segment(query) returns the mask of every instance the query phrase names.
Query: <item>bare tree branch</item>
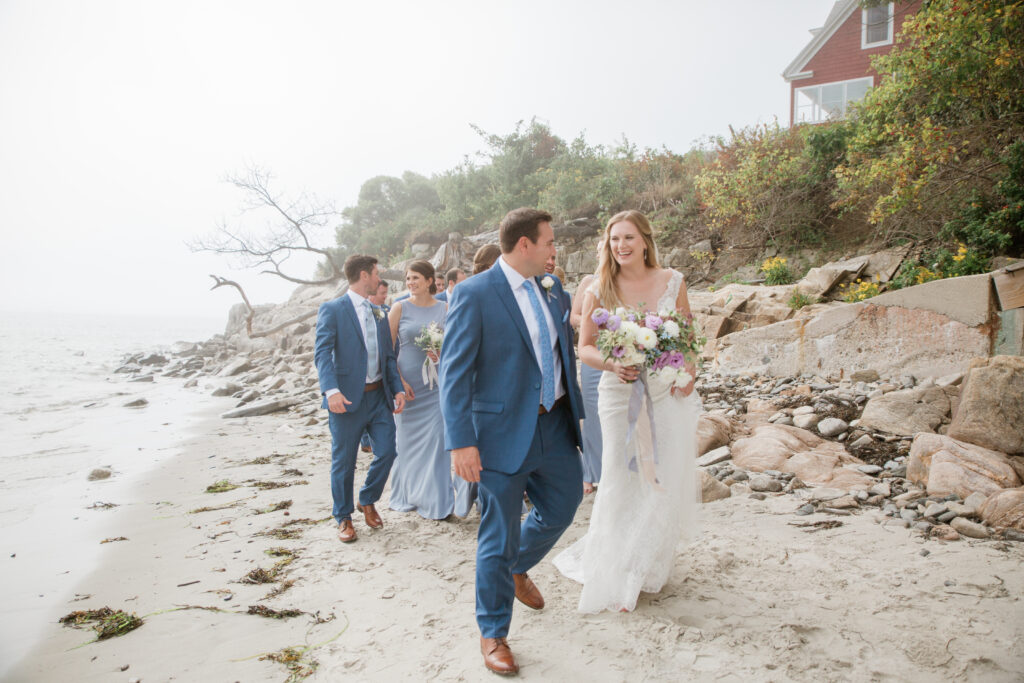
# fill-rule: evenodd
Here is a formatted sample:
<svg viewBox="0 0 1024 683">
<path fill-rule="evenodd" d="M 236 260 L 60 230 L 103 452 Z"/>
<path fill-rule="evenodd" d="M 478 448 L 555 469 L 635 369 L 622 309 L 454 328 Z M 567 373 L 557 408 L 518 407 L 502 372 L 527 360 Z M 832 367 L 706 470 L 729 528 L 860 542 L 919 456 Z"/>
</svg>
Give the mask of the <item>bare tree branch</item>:
<svg viewBox="0 0 1024 683">
<path fill-rule="evenodd" d="M 237 289 L 242 298 L 248 312 L 246 319 L 246 333 L 249 338 L 256 338 L 265 337 L 284 329 L 289 326 L 302 322 L 317 315 L 317 309 L 313 309 L 300 314 L 269 329 L 253 332 L 252 327 L 255 312 L 243 288 L 236 282 L 211 274 L 210 277 L 214 279 L 215 283 L 210 290 L 225 286 L 229 286 Z"/>
<path fill-rule="evenodd" d="M 234 228 L 223 222 L 212 236 L 192 240 L 187 245 L 195 252 L 203 251 L 238 257 L 245 266 L 255 268 L 266 266 L 261 272 L 275 275 L 293 283 L 307 285 L 318 285 L 336 282 L 342 275 L 328 248 L 317 246 L 313 234 L 327 227 L 332 218 L 340 215 L 331 204 L 304 193 L 289 201 L 271 190 L 271 173 L 252 165 L 241 175 L 230 176 L 225 179 L 244 193 L 243 212 L 269 209 L 274 218 L 268 225 L 264 234 L 260 235 Z M 329 271 L 325 278 L 312 279 L 285 272 L 282 268 L 287 259 L 298 253 L 311 253 L 321 256 Z"/>
</svg>

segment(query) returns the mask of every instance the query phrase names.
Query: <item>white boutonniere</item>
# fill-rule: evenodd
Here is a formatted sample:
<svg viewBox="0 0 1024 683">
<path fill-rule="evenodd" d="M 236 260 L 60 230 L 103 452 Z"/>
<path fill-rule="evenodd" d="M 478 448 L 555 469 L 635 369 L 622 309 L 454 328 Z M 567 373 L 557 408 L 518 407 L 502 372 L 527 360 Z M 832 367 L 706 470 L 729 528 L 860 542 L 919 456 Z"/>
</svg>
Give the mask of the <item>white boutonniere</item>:
<svg viewBox="0 0 1024 683">
<path fill-rule="evenodd" d="M 549 301 L 552 297 L 552 293 L 551 291 L 555 281 L 553 277 L 549 275 L 546 275 L 540 280 L 542 287 L 546 290 Z"/>
<path fill-rule="evenodd" d="M 385 317 L 384 311 L 379 307 L 372 307 L 373 314 L 375 318 L 378 322 L 382 321 Z"/>
</svg>

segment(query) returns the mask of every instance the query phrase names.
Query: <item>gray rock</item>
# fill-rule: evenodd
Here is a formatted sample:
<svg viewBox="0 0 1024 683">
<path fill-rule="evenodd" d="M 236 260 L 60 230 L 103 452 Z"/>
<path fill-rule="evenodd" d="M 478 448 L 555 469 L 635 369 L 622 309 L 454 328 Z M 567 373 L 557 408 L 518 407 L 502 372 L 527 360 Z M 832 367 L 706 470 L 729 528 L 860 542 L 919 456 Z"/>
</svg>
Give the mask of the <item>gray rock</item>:
<svg viewBox="0 0 1024 683">
<path fill-rule="evenodd" d="M 917 522 L 912 525 L 917 530 L 924 532 L 928 532 L 933 526 L 933 524 L 927 521 L 922 520 Z"/>
<path fill-rule="evenodd" d="M 783 486 L 781 482 L 775 479 L 762 475 L 758 475 L 751 478 L 749 482 L 750 488 L 756 492 L 778 492 L 782 490 Z"/>
<path fill-rule="evenodd" d="M 983 539 L 989 537 L 989 530 L 983 525 L 966 519 L 961 517 L 958 517 L 952 520 L 950 526 L 962 535 L 970 538 Z"/>
<path fill-rule="evenodd" d="M 765 493 L 759 492 L 754 492 L 749 495 L 750 498 L 757 500 L 765 500 L 767 496 Z"/>
<path fill-rule="evenodd" d="M 880 378 L 879 373 L 873 369 L 868 369 L 864 370 L 859 370 L 852 373 L 850 377 L 851 381 L 856 382 L 877 382 Z"/>
<path fill-rule="evenodd" d="M 850 448 L 862 448 L 870 445 L 874 443 L 874 439 L 868 434 L 864 434 L 855 440 L 850 444 Z M 872 465 L 866 467 L 873 467 L 881 471 L 880 467 Z"/>
<path fill-rule="evenodd" d="M 794 426 L 794 422 L 793 417 L 785 416 L 775 421 L 775 424 Z"/>
<path fill-rule="evenodd" d="M 984 494 L 979 492 L 973 492 L 963 502 L 964 505 L 974 510 L 978 510 L 988 497 Z"/>
<path fill-rule="evenodd" d="M 697 466 L 709 466 L 731 459 L 731 450 L 729 446 L 725 445 L 710 451 L 699 457 L 697 460 Z"/>
<path fill-rule="evenodd" d="M 795 511 L 795 515 L 804 516 L 812 514 L 815 512 L 815 508 L 812 504 L 808 503 L 803 505 Z"/>
<path fill-rule="evenodd" d="M 899 513 L 901 518 L 909 522 L 912 522 L 918 519 L 919 515 L 916 511 L 910 508 L 904 508 Z"/>
<path fill-rule="evenodd" d="M 891 494 L 891 485 L 887 482 L 880 482 L 872 486 L 868 489 L 869 493 L 886 497 L 887 499 Z"/>
<path fill-rule="evenodd" d="M 749 475 L 746 471 L 742 470 L 735 470 L 731 475 L 734 481 L 746 481 L 749 479 Z"/>
<path fill-rule="evenodd" d="M 197 386 L 198 384 L 198 380 L 197 378 L 193 378 L 185 382 L 183 386 L 185 388 L 192 388 Z"/>
<path fill-rule="evenodd" d="M 275 400 L 254 403 L 222 413 L 221 418 L 237 418 L 264 415 L 286 409 L 303 401 L 297 398 L 284 398 Z"/>
<path fill-rule="evenodd" d="M 143 407 L 148 405 L 148 400 L 144 398 L 140 398 L 135 400 L 127 402 L 123 404 L 124 407 L 135 408 Z"/>
<path fill-rule="evenodd" d="M 847 430 L 850 426 L 844 421 L 837 418 L 825 418 L 819 422 L 817 426 L 818 432 L 827 437 L 832 437 L 837 436 Z"/>
<path fill-rule="evenodd" d="M 213 391 L 211 395 L 216 397 L 225 396 L 230 396 L 237 393 L 242 390 L 242 386 L 239 385 L 232 382 L 228 382 Z"/>
<path fill-rule="evenodd" d="M 168 359 L 162 355 L 156 354 L 151 354 L 141 359 L 137 362 L 142 365 L 153 366 L 163 365 L 168 363 Z"/>
<path fill-rule="evenodd" d="M 132 382 L 146 382 L 150 383 L 154 382 L 154 376 L 151 374 L 145 375 L 134 378 L 128 381 Z"/>
<path fill-rule="evenodd" d="M 951 511 L 947 511 L 939 515 L 936 519 L 938 522 L 945 523 L 949 523 L 958 516 L 956 512 Z"/>
<path fill-rule="evenodd" d="M 821 501 L 830 501 L 841 497 L 848 494 L 844 491 L 828 487 L 823 488 L 818 488 L 813 491 L 811 498 L 812 500 Z"/>
<path fill-rule="evenodd" d="M 883 468 L 876 465 L 866 464 L 868 465 L 863 465 L 857 466 L 857 470 L 865 474 L 872 475 L 876 475 L 883 471 Z M 871 437 L 866 437 L 869 439 Z"/>
<path fill-rule="evenodd" d="M 98 468 L 92 470 L 88 476 L 88 480 L 91 481 L 101 480 L 109 478 L 112 474 L 111 470 L 104 468 Z"/>
<path fill-rule="evenodd" d="M 820 419 L 817 415 L 812 413 L 806 414 L 795 415 L 792 419 L 793 425 L 799 428 L 808 430 L 818 424 Z"/>
<path fill-rule="evenodd" d="M 1024 532 L 1016 529 L 1011 528 L 1003 529 L 1003 537 L 1004 539 L 1016 542 L 1024 542 Z"/>
<path fill-rule="evenodd" d="M 218 374 L 223 377 L 229 377 L 242 373 L 254 367 L 249 358 L 239 358 L 226 365 Z"/>
<path fill-rule="evenodd" d="M 809 405 L 797 407 L 793 411 L 793 416 L 812 414 L 816 413 L 815 412 L 815 408 Z"/>
<path fill-rule="evenodd" d="M 935 502 L 930 502 L 925 507 L 924 516 L 936 518 L 940 515 L 948 511 L 946 504 Z"/>
</svg>

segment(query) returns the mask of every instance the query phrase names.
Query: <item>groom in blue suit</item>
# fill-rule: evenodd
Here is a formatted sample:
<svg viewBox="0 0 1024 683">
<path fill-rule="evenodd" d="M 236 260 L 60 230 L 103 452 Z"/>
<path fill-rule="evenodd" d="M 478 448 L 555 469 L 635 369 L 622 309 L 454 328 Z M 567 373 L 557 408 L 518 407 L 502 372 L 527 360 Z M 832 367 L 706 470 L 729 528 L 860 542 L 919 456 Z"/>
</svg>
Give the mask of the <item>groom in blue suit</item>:
<svg viewBox="0 0 1024 683">
<path fill-rule="evenodd" d="M 382 493 L 396 455 L 395 424 L 393 414 L 401 413 L 405 403 L 405 395 L 399 374 L 387 319 L 379 307 L 367 299 L 377 291 L 379 281 L 377 259 L 371 256 L 353 255 L 346 260 L 343 270 L 350 285 L 347 294 L 320 305 L 316 328 L 315 359 L 324 406 L 329 410 L 329 424 L 332 440 L 331 485 L 333 501 L 333 515 L 338 523 L 338 537 L 343 542 L 351 542 L 357 538 L 351 519 L 354 507 L 363 512 L 366 524 L 372 528 L 380 528 L 384 525 L 374 505 Z M 361 437 L 364 431 L 368 432 L 374 445 L 374 455 L 356 507 L 353 503 L 354 470 Z"/>
<path fill-rule="evenodd" d="M 544 607 L 543 597 L 526 572 L 544 557 L 572 521 L 582 495 L 582 473 L 579 454 L 582 399 L 576 379 L 576 361 L 561 282 L 544 272 L 544 264 L 555 252 L 550 213 L 524 208 L 511 211 L 502 221 L 498 232 L 502 255 L 492 268 L 461 283 L 452 293 L 440 366 L 440 393 L 446 438 L 456 472 L 468 482 L 478 482 L 481 519 L 478 535 L 476 578 L 476 611 L 485 666 L 500 674 L 515 674 L 519 669 L 506 641 L 515 597 L 534 610 Z M 524 491 L 535 506 L 520 523 Z"/>
</svg>

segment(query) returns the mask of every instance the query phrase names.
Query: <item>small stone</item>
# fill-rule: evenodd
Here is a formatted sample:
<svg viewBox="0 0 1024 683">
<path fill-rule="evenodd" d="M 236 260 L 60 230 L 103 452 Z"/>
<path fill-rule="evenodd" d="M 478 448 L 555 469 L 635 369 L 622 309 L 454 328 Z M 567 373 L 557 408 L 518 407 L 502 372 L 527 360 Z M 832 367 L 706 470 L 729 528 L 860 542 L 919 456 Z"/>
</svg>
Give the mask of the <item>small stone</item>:
<svg viewBox="0 0 1024 683">
<path fill-rule="evenodd" d="M 808 414 L 795 415 L 792 419 L 794 426 L 803 429 L 810 429 L 819 423 L 820 417 L 812 413 Z"/>
<path fill-rule="evenodd" d="M 801 415 L 814 414 L 815 410 L 813 406 L 806 405 L 798 407 L 793 410 L 793 416 L 795 417 Z"/>
<path fill-rule="evenodd" d="M 873 369 L 866 369 L 864 370 L 858 370 L 851 374 L 850 379 L 853 382 L 877 382 L 880 378 L 879 373 Z"/>
<path fill-rule="evenodd" d="M 732 474 L 732 478 L 736 481 L 746 481 L 750 478 L 747 472 L 743 470 L 735 470 Z"/>
<path fill-rule="evenodd" d="M 927 549 L 922 549 L 919 554 L 923 557 L 927 557 L 930 553 L 931 552 Z"/>
<path fill-rule="evenodd" d="M 889 482 L 880 482 L 880 483 L 873 485 L 868 489 L 869 493 L 886 497 L 891 496 L 891 486 Z"/>
<path fill-rule="evenodd" d="M 851 448 L 861 448 L 872 445 L 874 443 L 874 439 L 868 434 L 864 434 L 849 444 Z M 876 468 L 878 472 L 882 470 L 882 468 L 875 465 L 865 465 L 864 467 Z"/>
<path fill-rule="evenodd" d="M 154 376 L 150 374 L 151 375 L 147 375 L 136 377 L 128 381 L 132 382 L 138 382 L 142 383 L 147 382 L 154 382 Z"/>
<path fill-rule="evenodd" d="M 759 492 L 754 492 L 749 495 L 750 498 L 757 500 L 765 500 L 767 496 L 765 493 Z"/>
<path fill-rule="evenodd" d="M 926 505 L 924 512 L 924 516 L 936 518 L 947 511 L 947 507 L 945 504 L 936 502 L 931 502 Z"/>
<path fill-rule="evenodd" d="M 989 537 L 989 530 L 983 525 L 966 519 L 961 517 L 958 517 L 951 522 L 951 527 L 964 536 L 972 538 L 983 539 Z"/>
<path fill-rule="evenodd" d="M 731 459 L 731 451 L 728 445 L 725 445 L 710 451 L 699 457 L 697 460 L 697 466 L 709 466 Z"/>
<path fill-rule="evenodd" d="M 876 475 L 883 471 L 883 468 L 876 465 L 866 464 L 868 465 L 861 465 L 856 468 L 859 472 L 870 475 Z"/>
<path fill-rule="evenodd" d="M 788 416 L 785 416 L 775 421 L 775 424 L 791 426 L 794 426 L 794 419 Z"/>
<path fill-rule="evenodd" d="M 817 428 L 820 434 L 827 437 L 834 437 L 846 431 L 849 426 L 845 421 L 837 418 L 825 418 L 818 423 Z"/>
<path fill-rule="evenodd" d="M 1016 529 L 1011 528 L 1003 529 L 1003 539 L 1016 542 L 1024 542 L 1024 532 Z"/>
<path fill-rule="evenodd" d="M 758 475 L 751 478 L 749 482 L 750 488 L 756 492 L 780 492 L 783 488 L 782 483 L 775 479 L 762 475 Z"/>
<path fill-rule="evenodd" d="M 899 513 L 901 518 L 909 522 L 916 521 L 919 516 L 916 511 L 909 508 L 904 508 Z"/>
<path fill-rule="evenodd" d="M 859 505 L 854 497 L 849 495 L 846 495 L 828 502 L 828 506 L 833 509 L 843 510 L 847 509 L 858 508 Z"/>
<path fill-rule="evenodd" d="M 946 511 L 936 517 L 937 521 L 941 523 L 948 523 L 958 516 L 955 512 L 951 511 Z"/>
<path fill-rule="evenodd" d="M 795 515 L 804 516 L 812 514 L 815 512 L 815 508 L 812 504 L 808 503 L 803 505 L 795 511 Z"/>
<path fill-rule="evenodd" d="M 124 407 L 134 408 L 143 407 L 148 405 L 148 400 L 144 398 L 140 398 L 123 404 Z"/>
<path fill-rule="evenodd" d="M 862 502 L 867 501 L 870 496 L 868 492 L 863 490 L 860 490 L 853 494 L 853 496 L 857 501 Z"/>
<path fill-rule="evenodd" d="M 800 479 L 794 476 L 787 484 L 784 490 L 787 492 L 791 492 L 800 489 L 804 489 L 808 486 Z"/>
<path fill-rule="evenodd" d="M 813 491 L 811 498 L 817 501 L 828 501 L 836 499 L 846 495 L 845 492 L 837 489 L 829 488 L 818 488 Z"/>
<path fill-rule="evenodd" d="M 933 524 L 927 521 L 922 520 L 917 522 L 913 525 L 915 529 L 927 533 L 933 526 Z"/>
</svg>

